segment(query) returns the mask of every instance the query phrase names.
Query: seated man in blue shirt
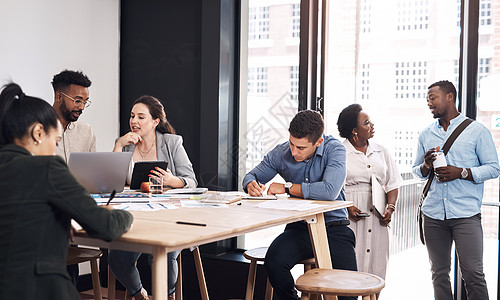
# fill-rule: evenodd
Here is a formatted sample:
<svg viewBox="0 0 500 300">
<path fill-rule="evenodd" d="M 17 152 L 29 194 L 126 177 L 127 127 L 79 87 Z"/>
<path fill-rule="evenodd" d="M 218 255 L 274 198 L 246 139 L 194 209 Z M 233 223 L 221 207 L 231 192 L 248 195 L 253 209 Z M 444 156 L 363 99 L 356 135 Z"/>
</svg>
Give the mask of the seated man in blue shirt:
<svg viewBox="0 0 500 300">
<path fill-rule="evenodd" d="M 450 281 L 451 247 L 454 240 L 468 299 L 489 299 L 483 268 L 483 236 L 481 222 L 481 205 L 485 180 L 499 177 L 500 171 L 496 149 L 490 131 L 478 122 L 472 122 L 456 139 L 446 156 L 447 166 L 434 169 L 435 176 L 422 206 L 424 231 L 424 236 L 430 260 L 435 300 L 453 299 Z M 439 81 L 429 86 L 427 97 L 427 104 L 436 121 L 420 133 L 415 161 L 413 167 L 413 172 L 421 178 L 428 178 L 435 158 L 437 147 L 441 148 L 452 133 L 466 118 L 456 110 L 456 89 L 450 81 Z"/>
<path fill-rule="evenodd" d="M 291 122 L 289 129 L 290 136 L 288 142 L 278 145 L 265 156 L 262 162 L 245 176 L 243 182 L 243 188 L 252 196 L 260 196 L 265 189 L 264 185 L 278 174 L 285 180 L 285 184 L 273 182 L 269 187 L 268 194 L 278 194 L 287 193 L 293 196 L 307 199 L 328 200 L 345 200 L 343 185 L 346 177 L 346 151 L 342 143 L 331 136 L 323 135 L 324 125 L 322 116 L 318 113 L 310 110 L 298 112 Z M 271 283 L 280 299 L 284 300 L 293 299 L 298 299 L 297 292 L 294 287 L 294 280 L 290 272 L 293 266 L 300 261 L 314 256 L 307 225 L 304 221 L 287 224 L 284 232 L 273 241 L 267 252 L 264 265 Z M 354 234 L 348 226 L 347 210 L 345 208 L 324 213 L 332 263 L 334 268 L 350 270 L 357 270 L 355 251 L 355 239 Z M 346 297 L 341 299 L 355 299 Z"/>
</svg>

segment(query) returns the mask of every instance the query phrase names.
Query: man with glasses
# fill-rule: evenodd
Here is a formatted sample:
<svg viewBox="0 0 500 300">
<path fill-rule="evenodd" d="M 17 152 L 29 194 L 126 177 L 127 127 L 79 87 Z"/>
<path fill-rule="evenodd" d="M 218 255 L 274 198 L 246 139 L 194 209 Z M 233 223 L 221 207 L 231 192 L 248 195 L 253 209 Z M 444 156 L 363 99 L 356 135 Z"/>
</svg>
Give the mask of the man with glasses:
<svg viewBox="0 0 500 300">
<path fill-rule="evenodd" d="M 77 122 L 84 109 L 90 105 L 88 86 L 92 85 L 90 79 L 80 71 L 76 71 L 64 70 L 53 77 L 52 84 L 54 91 L 54 101 L 53 106 L 59 117 L 61 123 L 64 130 L 61 141 L 57 145 L 55 153 L 63 158 L 67 164 L 71 152 L 96 152 L 96 138 L 89 124 L 82 122 Z M 67 270 L 76 288 L 79 275 L 79 271 L 78 264 L 67 266 Z"/>
<path fill-rule="evenodd" d="M 89 93 L 88 87 L 92 84 L 87 76 L 80 71 L 76 71 L 64 70 L 53 77 L 52 84 L 54 91 L 54 101 L 53 106 L 57 113 L 62 124 L 64 131 L 62 138 L 56 149 L 56 154 L 63 157 L 67 163 L 71 152 L 96 152 L 96 138 L 89 124 L 82 122 L 77 122 L 84 109 L 90 106 Z"/>
</svg>

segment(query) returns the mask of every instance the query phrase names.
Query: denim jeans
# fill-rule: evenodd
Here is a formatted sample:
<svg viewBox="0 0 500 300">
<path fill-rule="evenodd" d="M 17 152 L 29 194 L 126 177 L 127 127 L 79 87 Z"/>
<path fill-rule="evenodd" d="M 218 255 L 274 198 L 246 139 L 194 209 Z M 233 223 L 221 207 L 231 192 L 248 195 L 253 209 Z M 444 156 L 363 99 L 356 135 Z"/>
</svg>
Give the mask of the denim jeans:
<svg viewBox="0 0 500 300">
<path fill-rule="evenodd" d="M 275 291 L 281 300 L 294 300 L 299 299 L 296 291 L 294 287 L 294 280 L 290 271 L 296 264 L 302 260 L 314 257 L 308 229 L 306 222 L 295 222 L 287 225 L 284 232 L 275 239 L 267 250 L 264 266 L 267 272 L 269 280 Z M 326 228 L 329 244 L 330 252 L 333 268 L 356 271 L 357 267 L 355 251 L 355 237 L 353 231 L 346 225 L 330 226 Z M 355 300 L 357 297 L 338 297 L 344 300 L 351 299 Z"/>
<path fill-rule="evenodd" d="M 136 266 L 136 263 L 142 253 L 117 250 L 110 250 L 108 261 L 110 269 L 123 286 L 127 289 L 130 295 L 134 296 L 139 293 L 143 286 L 142 285 L 139 272 Z M 168 264 L 168 294 L 170 295 L 175 292 L 175 286 L 177 279 L 178 273 L 177 256 L 179 255 L 180 251 L 169 252 L 167 256 Z M 153 255 L 149 255 L 149 262 L 151 265 L 152 256 Z"/>
</svg>

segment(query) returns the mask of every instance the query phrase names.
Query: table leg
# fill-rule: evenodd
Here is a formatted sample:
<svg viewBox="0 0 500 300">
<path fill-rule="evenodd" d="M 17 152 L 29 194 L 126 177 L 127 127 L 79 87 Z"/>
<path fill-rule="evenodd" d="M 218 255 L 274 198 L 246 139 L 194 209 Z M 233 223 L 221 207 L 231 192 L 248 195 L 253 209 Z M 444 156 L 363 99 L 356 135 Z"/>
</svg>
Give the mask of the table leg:
<svg viewBox="0 0 500 300">
<path fill-rule="evenodd" d="M 306 220 L 307 221 L 312 245 L 318 268 L 323 268 L 332 269 L 332 265 L 327 235 L 326 230 L 325 222 L 323 213 L 319 213 Z"/>
<path fill-rule="evenodd" d="M 114 300 L 116 299 L 115 294 L 116 296 L 116 278 L 114 274 L 109 267 L 109 264 L 108 266 L 108 299 Z"/>
<path fill-rule="evenodd" d="M 166 248 L 158 246 L 153 248 L 153 253 L 152 276 L 152 282 L 153 296 L 155 300 L 167 300 L 168 296 L 168 284 L 167 273 L 168 275 L 167 255 Z"/>
</svg>

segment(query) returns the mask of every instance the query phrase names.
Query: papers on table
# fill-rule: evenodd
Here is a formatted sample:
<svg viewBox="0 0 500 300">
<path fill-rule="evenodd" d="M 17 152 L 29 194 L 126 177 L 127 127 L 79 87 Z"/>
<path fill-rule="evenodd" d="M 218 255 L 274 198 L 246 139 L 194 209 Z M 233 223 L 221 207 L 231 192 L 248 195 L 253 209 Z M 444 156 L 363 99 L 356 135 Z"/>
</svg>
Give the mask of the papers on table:
<svg viewBox="0 0 500 300">
<path fill-rule="evenodd" d="M 210 203 L 204 202 L 201 200 L 181 200 L 180 203 L 182 208 L 189 208 L 210 207 L 214 207 L 219 208 L 228 207 L 228 205 L 223 203 Z"/>
<path fill-rule="evenodd" d="M 209 190 L 206 188 L 179 188 L 175 189 L 171 189 L 166 191 L 165 194 L 202 194 L 207 192 Z"/>
<path fill-rule="evenodd" d="M 302 211 L 317 208 L 325 205 L 317 204 L 313 203 L 313 201 L 309 201 L 305 200 L 303 201 L 283 200 L 279 199 L 275 201 L 268 201 L 260 203 L 259 202 L 256 206 L 260 208 L 272 209 L 289 210 L 293 210 Z"/>
<path fill-rule="evenodd" d="M 147 194 L 140 192 L 132 192 L 128 191 L 130 192 L 117 193 L 113 199 L 112 199 L 111 203 L 148 203 L 150 199 L 149 198 L 148 194 Z M 110 195 L 109 193 L 107 194 L 90 194 L 91 197 L 99 204 L 107 203 L 108 199 L 109 200 Z"/>
<path fill-rule="evenodd" d="M 278 198 L 274 195 L 268 195 L 256 196 L 244 195 L 246 196 L 242 197 L 243 199 L 252 200 L 275 200 Z"/>
<path fill-rule="evenodd" d="M 156 203 L 129 203 L 127 204 L 123 203 L 125 204 L 114 205 L 113 207 L 114 209 L 118 209 L 130 211 L 156 211 L 170 209 L 178 209 L 178 207 L 172 204 Z"/>
<path fill-rule="evenodd" d="M 228 204 L 233 203 L 242 199 L 242 194 L 244 194 L 245 193 L 237 192 L 218 192 L 216 193 L 203 195 L 204 197 L 198 200 L 200 200 L 204 203 L 217 203 Z"/>
</svg>

